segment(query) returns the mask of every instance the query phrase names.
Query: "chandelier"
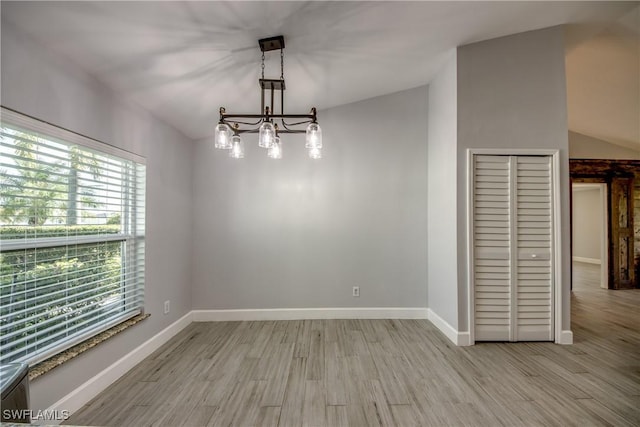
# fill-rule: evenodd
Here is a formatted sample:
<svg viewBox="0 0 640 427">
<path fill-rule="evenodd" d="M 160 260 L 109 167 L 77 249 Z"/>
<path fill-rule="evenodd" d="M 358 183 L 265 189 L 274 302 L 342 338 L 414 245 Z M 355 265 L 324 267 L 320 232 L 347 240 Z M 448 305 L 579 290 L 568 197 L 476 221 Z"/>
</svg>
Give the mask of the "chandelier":
<svg viewBox="0 0 640 427">
<path fill-rule="evenodd" d="M 262 52 L 260 85 L 261 91 L 261 114 L 235 114 L 227 113 L 224 107 L 219 108 L 220 118 L 215 130 L 214 143 L 215 148 L 229 150 L 229 156 L 233 158 L 244 158 L 244 144 L 240 135 L 244 133 L 258 133 L 258 146 L 267 149 L 267 156 L 274 159 L 282 158 L 282 146 L 280 134 L 306 133 L 305 143 L 310 159 L 321 159 L 322 137 L 322 132 L 317 120 L 317 112 L 314 106 L 308 114 L 284 114 L 284 92 L 285 88 L 284 71 L 284 36 L 276 36 L 259 40 L 259 47 Z M 264 79 L 265 59 L 265 52 L 280 50 L 280 56 L 281 74 L 279 79 Z M 274 106 L 277 91 L 280 96 L 280 111 L 278 115 Z M 265 98 L 270 96 L 270 104 L 265 106 Z"/>
</svg>

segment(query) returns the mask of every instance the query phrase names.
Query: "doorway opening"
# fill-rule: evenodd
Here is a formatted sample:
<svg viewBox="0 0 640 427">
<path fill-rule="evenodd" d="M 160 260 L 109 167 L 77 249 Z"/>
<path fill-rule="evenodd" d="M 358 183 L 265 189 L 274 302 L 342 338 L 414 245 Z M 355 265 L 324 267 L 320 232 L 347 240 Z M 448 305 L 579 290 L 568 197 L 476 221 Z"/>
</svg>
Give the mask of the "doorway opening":
<svg viewBox="0 0 640 427">
<path fill-rule="evenodd" d="M 599 287 L 609 289 L 609 269 L 608 232 L 607 187 L 606 183 L 572 183 L 572 261 L 574 274 L 583 270 L 588 270 L 592 272 L 598 271 Z"/>
</svg>

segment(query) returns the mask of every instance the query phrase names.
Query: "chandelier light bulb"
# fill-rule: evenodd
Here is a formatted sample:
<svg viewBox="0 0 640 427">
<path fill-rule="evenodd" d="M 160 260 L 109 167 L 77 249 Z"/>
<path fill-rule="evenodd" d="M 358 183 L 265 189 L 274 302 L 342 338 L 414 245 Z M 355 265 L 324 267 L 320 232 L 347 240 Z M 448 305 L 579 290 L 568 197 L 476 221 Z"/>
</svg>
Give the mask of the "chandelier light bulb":
<svg viewBox="0 0 640 427">
<path fill-rule="evenodd" d="M 322 148 L 322 132 L 320 127 L 317 122 L 313 122 L 308 125 L 306 132 L 306 139 L 305 148 Z"/>
<path fill-rule="evenodd" d="M 282 157 L 282 145 L 279 136 L 275 136 L 274 140 L 272 144 L 269 148 L 267 152 L 268 157 L 272 158 L 273 159 L 281 159 Z"/>
<path fill-rule="evenodd" d="M 219 123 L 216 127 L 214 136 L 215 140 L 215 145 L 214 143 L 215 148 L 222 149 L 231 149 L 231 142 L 232 130 L 227 124 L 223 123 Z"/>
<path fill-rule="evenodd" d="M 259 143 L 258 141 L 259 146 L 265 148 L 269 148 L 273 145 L 275 138 L 275 128 L 272 122 L 264 122 L 259 129 Z"/>
<path fill-rule="evenodd" d="M 321 159 L 322 157 L 321 149 L 317 147 L 313 147 L 309 149 L 309 157 L 312 159 Z"/>
<path fill-rule="evenodd" d="M 239 159 L 244 158 L 244 144 L 240 136 L 236 134 L 231 137 L 231 149 L 229 153 L 229 157 Z"/>
</svg>

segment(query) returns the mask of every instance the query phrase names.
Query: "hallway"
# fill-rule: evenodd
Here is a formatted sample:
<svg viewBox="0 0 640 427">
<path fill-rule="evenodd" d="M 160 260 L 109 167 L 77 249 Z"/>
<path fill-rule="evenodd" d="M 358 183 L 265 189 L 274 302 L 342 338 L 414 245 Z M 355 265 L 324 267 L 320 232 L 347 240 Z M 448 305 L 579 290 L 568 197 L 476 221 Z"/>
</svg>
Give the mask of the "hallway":
<svg viewBox="0 0 640 427">
<path fill-rule="evenodd" d="M 574 336 L 574 343 L 600 345 L 605 341 L 611 343 L 604 348 L 615 349 L 615 354 L 619 353 L 626 354 L 636 363 L 636 373 L 640 376 L 638 362 L 640 358 L 640 289 L 620 290 L 609 290 L 600 288 L 600 266 L 579 262 L 573 262 L 573 288 L 571 301 L 572 321 L 572 329 Z M 606 361 L 612 359 L 607 356 L 602 359 Z"/>
</svg>

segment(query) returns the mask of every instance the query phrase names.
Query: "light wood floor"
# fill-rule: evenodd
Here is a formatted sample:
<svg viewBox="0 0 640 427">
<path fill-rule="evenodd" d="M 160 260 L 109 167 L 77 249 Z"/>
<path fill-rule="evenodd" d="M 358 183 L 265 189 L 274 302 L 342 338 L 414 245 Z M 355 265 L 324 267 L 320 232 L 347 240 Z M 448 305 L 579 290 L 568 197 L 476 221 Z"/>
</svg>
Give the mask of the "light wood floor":
<svg viewBox="0 0 640 427">
<path fill-rule="evenodd" d="M 67 424 L 125 426 L 228 426 L 276 425 L 287 426 L 377 426 L 442 426 L 446 425 L 495 426 L 640 425 L 640 290 L 608 291 L 597 288 L 598 267 L 582 264 L 576 266 L 572 305 L 574 346 L 562 346 L 549 343 L 490 343 L 456 348 L 428 321 L 408 320 L 342 320 L 194 323 L 71 417 Z"/>
</svg>

